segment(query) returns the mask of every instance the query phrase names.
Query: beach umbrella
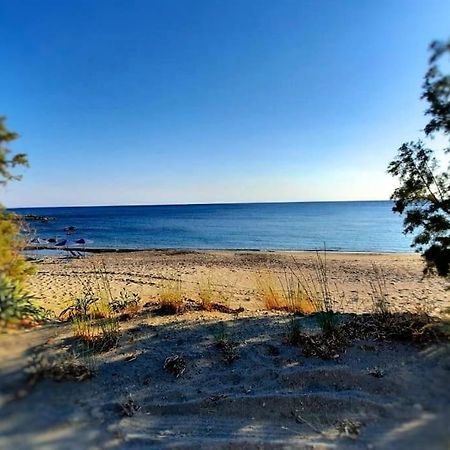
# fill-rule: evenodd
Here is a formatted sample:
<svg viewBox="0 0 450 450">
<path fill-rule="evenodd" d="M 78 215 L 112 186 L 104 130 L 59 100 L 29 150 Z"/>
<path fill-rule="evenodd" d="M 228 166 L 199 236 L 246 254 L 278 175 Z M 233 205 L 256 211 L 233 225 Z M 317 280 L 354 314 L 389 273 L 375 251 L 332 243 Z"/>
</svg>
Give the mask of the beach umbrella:
<svg viewBox="0 0 450 450">
<path fill-rule="evenodd" d="M 76 245 L 75 241 L 70 240 L 66 239 L 63 239 L 59 241 L 55 244 L 55 247 L 64 247 L 62 248 L 72 247 Z"/>
<path fill-rule="evenodd" d="M 94 242 L 92 240 L 88 240 L 84 238 L 80 238 L 75 240 L 75 244 L 82 247 L 82 251 L 85 252 L 85 248 L 86 244 Z"/>
<path fill-rule="evenodd" d="M 35 245 L 44 245 L 48 243 L 48 241 L 44 239 L 38 238 L 38 237 L 30 240 L 29 243 Z"/>
</svg>

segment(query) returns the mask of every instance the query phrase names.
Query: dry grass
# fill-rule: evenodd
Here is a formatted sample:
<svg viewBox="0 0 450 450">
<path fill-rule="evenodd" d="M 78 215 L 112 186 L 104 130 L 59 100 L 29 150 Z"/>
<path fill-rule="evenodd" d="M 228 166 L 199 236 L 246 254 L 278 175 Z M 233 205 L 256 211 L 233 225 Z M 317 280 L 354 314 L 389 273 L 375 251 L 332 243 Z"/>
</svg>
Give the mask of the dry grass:
<svg viewBox="0 0 450 450">
<path fill-rule="evenodd" d="M 317 311 L 317 321 L 324 335 L 331 334 L 335 331 L 337 324 L 336 308 L 337 298 L 340 297 L 342 302 L 343 298 L 342 294 L 339 294 L 336 286 L 332 287 L 330 284 L 327 265 L 327 254 L 325 250 L 324 253 L 316 252 L 316 258 L 313 267 L 312 273 L 308 273 L 302 270 L 295 259 L 293 259 L 298 271 L 292 271 L 300 287 L 306 295 L 312 304 L 315 311 Z"/>
<path fill-rule="evenodd" d="M 289 273 L 285 271 L 283 275 L 277 277 L 273 274 L 269 272 L 259 275 L 257 279 L 257 289 L 258 295 L 264 304 L 266 309 L 273 310 L 287 311 L 297 314 L 309 314 L 317 311 L 312 300 L 302 286 L 298 279 L 293 273 Z"/>
<path fill-rule="evenodd" d="M 386 279 L 385 275 L 381 267 L 377 266 L 376 264 L 372 264 L 373 269 L 371 279 L 369 279 L 369 283 L 371 291 L 370 294 L 372 302 L 372 307 L 373 313 L 385 315 L 390 313 L 390 307 L 389 303 L 387 290 Z"/>
<path fill-rule="evenodd" d="M 200 283 L 199 290 L 199 296 L 201 308 L 206 311 L 212 311 L 214 308 L 215 291 L 214 286 L 210 279 L 207 280 Z"/>
<path fill-rule="evenodd" d="M 161 312 L 168 314 L 176 314 L 182 312 L 184 308 L 184 295 L 182 289 L 182 284 L 180 279 L 173 281 L 168 281 L 164 283 L 160 289 L 159 294 L 159 307 Z"/>
<path fill-rule="evenodd" d="M 76 339 L 87 351 L 94 352 L 100 352 L 109 350 L 117 345 L 120 335 L 120 325 L 118 319 L 114 317 L 110 317 L 98 319 L 93 319 L 87 317 L 83 318 L 77 318 L 72 321 L 73 333 Z"/>
</svg>

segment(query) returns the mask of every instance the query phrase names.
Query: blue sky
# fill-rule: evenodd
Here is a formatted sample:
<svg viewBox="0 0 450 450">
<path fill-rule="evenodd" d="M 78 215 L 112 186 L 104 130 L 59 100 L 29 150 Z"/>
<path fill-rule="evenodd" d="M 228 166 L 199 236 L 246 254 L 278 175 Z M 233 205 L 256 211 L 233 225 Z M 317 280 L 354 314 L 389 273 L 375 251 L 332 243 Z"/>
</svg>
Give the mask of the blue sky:
<svg viewBox="0 0 450 450">
<path fill-rule="evenodd" d="M 0 0 L 0 113 L 8 117 L 7 125 L 22 134 L 12 150 L 28 152 L 31 164 L 20 183 L 12 183 L 0 193 L 0 201 L 11 207 L 75 205 L 387 199 L 396 183 L 384 171 L 402 142 L 418 137 L 425 123 L 423 112 L 426 105 L 419 100 L 430 40 L 450 38 L 450 3 L 446 0 L 295 0 L 163 0 L 159 1 L 111 0 Z"/>
</svg>

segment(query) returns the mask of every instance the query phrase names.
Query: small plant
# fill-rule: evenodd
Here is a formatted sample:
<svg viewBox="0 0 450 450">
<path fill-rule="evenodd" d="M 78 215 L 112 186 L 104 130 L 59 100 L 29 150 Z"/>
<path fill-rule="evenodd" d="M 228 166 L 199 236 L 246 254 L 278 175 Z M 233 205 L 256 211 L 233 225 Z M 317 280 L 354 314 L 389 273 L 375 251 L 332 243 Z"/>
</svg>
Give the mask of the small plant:
<svg viewBox="0 0 450 450">
<path fill-rule="evenodd" d="M 109 304 L 112 312 L 117 313 L 121 313 L 126 311 L 131 312 L 136 312 L 139 306 L 141 300 L 139 294 L 130 292 L 123 288 L 120 292 L 118 297 L 112 300 Z"/>
<path fill-rule="evenodd" d="M 285 271 L 283 276 L 276 278 L 270 273 L 259 276 L 257 280 L 257 287 L 259 295 L 268 310 L 282 310 L 291 312 L 297 314 L 307 314 L 315 312 L 316 308 L 308 294 L 304 289 L 298 278 L 292 273 Z"/>
<path fill-rule="evenodd" d="M 139 411 L 140 411 L 141 407 L 132 397 L 133 396 L 129 395 L 128 396 L 127 400 L 118 404 L 120 411 L 121 415 L 128 417 L 132 417 L 133 416 Z"/>
<path fill-rule="evenodd" d="M 318 357 L 325 360 L 330 360 L 339 358 L 345 351 L 349 343 L 345 335 L 340 332 L 339 328 L 335 328 L 332 333 L 328 334 L 323 333 L 315 334 L 299 333 L 297 340 L 297 345 L 301 347 L 303 355 L 307 357 Z"/>
<path fill-rule="evenodd" d="M 167 357 L 164 363 L 164 369 L 170 373 L 171 373 L 177 378 L 178 378 L 183 375 L 186 369 L 186 362 L 183 356 L 181 355 L 173 355 L 168 357 Z"/>
<path fill-rule="evenodd" d="M 205 282 L 204 282 L 200 285 L 199 296 L 201 302 L 201 306 L 203 310 L 207 311 L 211 311 L 213 309 L 214 305 L 213 300 L 214 302 L 214 289 L 213 284 L 212 284 L 210 279 L 209 279 Z"/>
<path fill-rule="evenodd" d="M 110 317 L 108 318 L 97 319 L 83 318 L 77 318 L 73 320 L 73 328 L 74 336 L 87 352 L 101 352 L 109 350 L 117 345 L 120 335 L 120 326 L 117 318 Z"/>
<path fill-rule="evenodd" d="M 330 335 L 336 330 L 337 324 L 337 316 L 335 312 L 331 310 L 326 311 L 320 311 L 317 315 L 317 321 L 324 335 Z"/>
<path fill-rule="evenodd" d="M 104 261 L 98 264 L 94 263 L 91 264 L 92 269 L 89 276 L 79 277 L 79 281 L 82 286 L 81 293 L 74 299 L 72 303 L 59 314 L 59 318 L 65 320 L 71 320 L 78 317 L 84 318 L 88 317 L 95 318 L 101 318 L 108 317 L 111 309 L 109 305 L 113 301 L 113 297 L 108 274 Z"/>
<path fill-rule="evenodd" d="M 385 372 L 382 368 L 376 367 L 372 367 L 374 368 L 369 368 L 367 371 L 368 374 L 376 378 L 380 378 L 384 377 L 385 373 Z"/>
<path fill-rule="evenodd" d="M 300 270 L 299 273 L 295 273 L 298 282 L 313 306 L 315 311 L 318 311 L 317 318 L 318 323 L 321 329 L 324 334 L 331 334 L 335 331 L 337 324 L 337 317 L 334 308 L 334 302 L 335 292 L 330 287 L 327 264 L 327 255 L 325 250 L 322 256 L 319 252 L 316 252 L 316 257 L 313 268 L 313 274 L 307 274 Z"/>
<path fill-rule="evenodd" d="M 217 348 L 221 351 L 223 359 L 226 363 L 230 364 L 240 357 L 237 350 L 239 343 L 231 339 L 228 335 L 224 329 L 219 330 L 214 336 L 215 344 Z"/>
<path fill-rule="evenodd" d="M 343 419 L 336 424 L 337 431 L 342 435 L 349 437 L 355 438 L 356 437 L 360 434 L 361 423 L 350 419 Z"/>
<path fill-rule="evenodd" d="M 260 274 L 256 280 L 258 294 L 264 304 L 266 309 L 271 310 L 287 310 L 287 306 L 285 300 L 280 293 L 280 289 L 278 285 L 277 280 L 270 272 L 265 274 Z"/>
<path fill-rule="evenodd" d="M 18 283 L 14 282 L 6 277 L 0 275 L 0 325 L 5 325 L 13 322 L 22 324 L 28 321 L 39 323 L 43 321 L 47 318 L 49 313 L 43 308 L 33 304 L 33 296 L 20 287 Z"/>
<path fill-rule="evenodd" d="M 386 285 L 386 278 L 381 268 L 375 264 L 373 264 L 372 278 L 369 283 L 371 290 L 371 296 L 373 308 L 373 312 L 376 314 L 385 315 L 389 314 L 390 310 Z"/>
<path fill-rule="evenodd" d="M 48 379 L 56 381 L 83 381 L 92 378 L 95 374 L 92 364 L 90 365 L 82 361 L 81 358 L 74 354 L 65 354 L 50 358 L 43 352 L 32 355 L 28 366 L 25 370 L 28 377 L 29 384 L 33 385 L 40 380 L 44 379 Z"/>
<path fill-rule="evenodd" d="M 184 306 L 184 298 L 182 290 L 181 280 L 179 279 L 172 282 L 168 282 L 164 283 L 160 290 L 159 295 L 159 303 L 160 311 L 167 314 L 176 314 L 182 311 Z"/>
<path fill-rule="evenodd" d="M 88 317 L 92 315 L 93 309 L 99 301 L 100 299 L 94 292 L 92 288 L 88 286 L 88 289 L 84 289 L 81 295 L 75 298 L 72 303 L 63 310 L 59 315 L 59 319 L 64 320 L 71 320 L 78 317 Z"/>
<path fill-rule="evenodd" d="M 298 345 L 301 341 L 302 335 L 302 330 L 300 322 L 298 318 L 292 317 L 291 317 L 288 323 L 288 333 L 287 340 L 289 344 L 294 345 Z"/>
</svg>

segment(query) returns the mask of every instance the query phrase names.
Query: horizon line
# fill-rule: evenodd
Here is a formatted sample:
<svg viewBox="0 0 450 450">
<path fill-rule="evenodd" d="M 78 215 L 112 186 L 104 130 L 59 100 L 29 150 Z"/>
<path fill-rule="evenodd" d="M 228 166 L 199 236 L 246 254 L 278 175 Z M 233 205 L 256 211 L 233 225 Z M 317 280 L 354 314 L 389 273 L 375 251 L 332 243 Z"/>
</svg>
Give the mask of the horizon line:
<svg viewBox="0 0 450 450">
<path fill-rule="evenodd" d="M 234 205 L 244 205 L 267 204 L 287 204 L 310 203 L 328 203 L 373 202 L 380 202 L 393 201 L 390 199 L 372 199 L 370 200 L 319 200 L 297 201 L 266 201 L 244 202 L 228 202 L 182 203 L 165 203 L 143 204 L 120 204 L 86 205 L 70 205 L 48 206 L 28 206 L 8 207 L 5 209 L 34 209 L 57 208 L 97 208 L 120 207 L 146 207 L 169 206 L 191 206 Z"/>
</svg>

